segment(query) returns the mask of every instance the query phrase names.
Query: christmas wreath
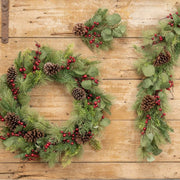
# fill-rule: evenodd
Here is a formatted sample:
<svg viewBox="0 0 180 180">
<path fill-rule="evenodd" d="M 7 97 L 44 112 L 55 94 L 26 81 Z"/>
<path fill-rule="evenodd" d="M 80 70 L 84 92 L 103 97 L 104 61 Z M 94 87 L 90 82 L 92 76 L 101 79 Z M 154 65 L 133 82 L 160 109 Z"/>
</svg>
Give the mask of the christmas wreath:
<svg viewBox="0 0 180 180">
<path fill-rule="evenodd" d="M 6 149 L 17 153 L 17 157 L 30 161 L 38 159 L 38 158 L 52 166 L 61 158 L 63 166 L 70 164 L 72 157 L 79 155 L 82 152 L 84 143 L 89 143 L 92 148 L 96 150 L 100 150 L 100 142 L 95 138 L 105 126 L 109 125 L 110 121 L 109 119 L 104 117 L 104 112 L 110 113 L 111 102 L 110 97 L 102 92 L 98 86 L 99 82 L 95 77 L 99 75 L 97 67 L 98 61 L 90 61 L 72 53 L 71 48 L 68 48 L 64 51 L 57 51 L 46 46 L 41 47 L 37 42 L 37 51 L 32 50 L 28 50 L 23 53 L 20 52 L 17 58 L 16 58 L 13 66 L 9 67 L 7 74 L 1 76 L 0 79 L 0 118 L 4 125 L 1 131 L 0 138 Z M 70 120 L 68 121 L 61 127 L 54 125 L 44 119 L 30 109 L 28 104 L 30 99 L 29 92 L 35 87 L 45 82 L 52 81 L 65 85 L 74 98 L 74 109 Z"/>
<path fill-rule="evenodd" d="M 143 75 L 143 80 L 138 86 L 139 91 L 137 95 L 137 99 L 135 105 L 135 109 L 138 115 L 137 120 L 137 127 L 141 134 L 141 139 L 139 151 L 140 158 L 147 158 L 148 161 L 153 161 L 155 156 L 159 155 L 162 151 L 159 147 L 160 145 L 170 141 L 169 131 L 170 132 L 174 130 L 167 124 L 165 117 L 168 109 L 167 100 L 167 91 L 173 92 L 174 83 L 173 82 L 173 66 L 176 65 L 180 52 L 180 8 L 177 13 L 171 14 L 164 18 L 160 21 L 159 26 L 155 31 L 145 33 L 144 44 L 141 48 L 134 47 L 143 55 L 136 65 L 139 74 Z"/>
<path fill-rule="evenodd" d="M 99 49 L 106 50 L 110 49 L 112 46 L 112 42 L 113 38 L 121 37 L 125 34 L 126 28 L 126 26 L 121 23 L 120 24 L 121 18 L 119 14 L 115 14 L 109 15 L 107 9 L 98 9 L 98 10 L 93 17 L 84 23 L 85 24 L 81 23 L 76 24 L 73 28 L 73 32 L 75 35 L 76 36 L 80 36 L 83 42 L 92 50 L 99 48 Z"/>
</svg>

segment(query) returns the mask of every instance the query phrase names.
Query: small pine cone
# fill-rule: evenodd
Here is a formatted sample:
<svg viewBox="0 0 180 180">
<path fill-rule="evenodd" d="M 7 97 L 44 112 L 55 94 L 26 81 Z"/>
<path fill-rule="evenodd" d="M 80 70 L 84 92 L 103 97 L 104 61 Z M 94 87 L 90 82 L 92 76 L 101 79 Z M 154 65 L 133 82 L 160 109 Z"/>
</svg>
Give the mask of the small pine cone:
<svg viewBox="0 0 180 180">
<path fill-rule="evenodd" d="M 54 64 L 49 62 L 45 64 L 44 67 L 44 73 L 47 75 L 51 76 L 57 74 L 60 69 L 60 66 L 58 64 Z"/>
<path fill-rule="evenodd" d="M 91 134 L 87 132 L 86 131 L 85 135 L 81 136 L 81 140 L 83 144 L 87 142 L 91 139 Z"/>
<path fill-rule="evenodd" d="M 76 24 L 73 28 L 73 33 L 77 36 L 83 36 L 86 32 L 87 31 L 85 25 L 83 23 L 80 23 Z"/>
<path fill-rule="evenodd" d="M 165 54 L 161 52 L 156 58 L 156 60 L 154 62 L 154 66 L 160 66 L 164 64 L 169 62 L 171 58 L 171 54 L 167 51 L 165 51 Z"/>
<path fill-rule="evenodd" d="M 19 124 L 18 125 L 18 121 L 20 121 L 20 120 L 19 116 L 16 116 L 15 113 L 7 113 L 7 114 L 4 119 L 5 119 L 5 120 L 7 127 L 11 130 L 9 131 L 14 131 Z"/>
<path fill-rule="evenodd" d="M 36 142 L 37 139 L 43 137 L 44 137 L 44 133 L 43 133 L 36 129 L 35 129 L 31 131 L 29 131 L 24 135 L 24 139 L 28 142 Z"/>
<path fill-rule="evenodd" d="M 85 93 L 84 89 L 80 88 L 74 88 L 72 91 L 72 97 L 73 95 L 74 99 L 79 100 L 85 99 L 86 97 L 86 91 Z"/>
<path fill-rule="evenodd" d="M 141 109 L 144 111 L 148 111 L 155 106 L 155 98 L 154 97 L 150 95 L 146 95 L 143 99 L 141 105 Z"/>
<path fill-rule="evenodd" d="M 16 77 L 17 74 L 15 69 L 14 66 L 12 66 L 8 68 L 7 75 L 7 81 L 8 85 L 11 85 L 12 82 L 10 81 L 14 81 Z"/>
</svg>

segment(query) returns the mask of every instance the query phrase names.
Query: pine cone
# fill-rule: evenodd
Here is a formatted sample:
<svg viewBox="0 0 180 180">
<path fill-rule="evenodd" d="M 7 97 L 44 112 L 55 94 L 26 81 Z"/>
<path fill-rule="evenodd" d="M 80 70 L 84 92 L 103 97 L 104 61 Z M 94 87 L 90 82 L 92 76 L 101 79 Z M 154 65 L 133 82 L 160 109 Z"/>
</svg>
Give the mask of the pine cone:
<svg viewBox="0 0 180 180">
<path fill-rule="evenodd" d="M 60 69 L 60 66 L 58 64 L 54 64 L 49 62 L 45 64 L 44 67 L 44 73 L 47 75 L 51 76 L 57 74 Z"/>
<path fill-rule="evenodd" d="M 86 132 L 85 135 L 83 135 L 77 134 L 75 138 L 75 139 L 78 144 L 82 144 L 83 142 L 83 144 L 89 141 L 91 138 L 92 137 L 91 132 L 89 133 L 90 132 Z"/>
<path fill-rule="evenodd" d="M 171 54 L 167 51 L 165 51 L 165 54 L 161 52 L 156 58 L 156 60 L 154 62 L 154 66 L 160 66 L 164 64 L 169 62 L 171 58 Z"/>
<path fill-rule="evenodd" d="M 44 137 L 44 133 L 43 133 L 36 129 L 35 129 L 31 131 L 29 131 L 24 135 L 24 139 L 28 142 L 36 142 L 37 139 L 43 137 Z"/>
<path fill-rule="evenodd" d="M 8 68 L 7 75 L 7 81 L 8 85 L 11 85 L 12 82 L 10 81 L 14 81 L 16 77 L 17 74 L 15 69 L 14 66 L 12 66 Z"/>
<path fill-rule="evenodd" d="M 19 124 L 18 125 L 18 121 L 20 121 L 20 120 L 19 116 L 16 116 L 15 113 L 7 113 L 7 114 L 4 119 L 5 119 L 6 124 L 8 128 L 12 131 L 14 131 Z"/>
<path fill-rule="evenodd" d="M 146 95 L 143 99 L 141 105 L 141 109 L 144 111 L 148 111 L 155 106 L 155 98 L 154 97 L 150 95 Z"/>
<path fill-rule="evenodd" d="M 86 97 L 86 91 L 85 93 L 84 89 L 80 88 L 74 88 L 72 91 L 72 97 L 73 95 L 74 99 L 79 100 L 85 99 Z"/>
<path fill-rule="evenodd" d="M 87 31 L 85 25 L 83 23 L 80 23 L 76 24 L 73 28 L 73 33 L 77 36 L 83 36 L 86 32 Z"/>
</svg>

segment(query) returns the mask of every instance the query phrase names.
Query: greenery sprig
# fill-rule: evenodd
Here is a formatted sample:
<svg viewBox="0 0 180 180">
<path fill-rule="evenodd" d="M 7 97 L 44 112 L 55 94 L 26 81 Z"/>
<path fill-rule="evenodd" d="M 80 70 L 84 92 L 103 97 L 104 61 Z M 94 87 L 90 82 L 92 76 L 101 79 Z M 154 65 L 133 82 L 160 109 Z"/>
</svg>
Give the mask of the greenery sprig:
<svg viewBox="0 0 180 180">
<path fill-rule="evenodd" d="M 167 99 L 167 91 L 170 91 L 173 95 L 173 89 L 174 85 L 173 80 L 173 66 L 176 65 L 180 52 L 180 8 L 176 13 L 170 14 L 165 18 L 160 21 L 159 25 L 155 31 L 149 31 L 145 33 L 144 41 L 144 45 L 139 48 L 135 46 L 136 50 L 142 54 L 142 56 L 136 64 L 137 72 L 141 75 L 143 75 L 143 80 L 138 86 L 139 91 L 137 95 L 137 99 L 134 107 L 136 111 L 138 116 L 136 122 L 137 127 L 141 133 L 141 138 L 139 150 L 139 154 L 142 159 L 147 158 L 148 161 L 153 161 L 155 156 L 159 155 L 162 151 L 159 146 L 167 142 L 170 142 L 169 132 L 174 131 L 169 126 L 166 121 L 165 117 L 168 110 Z"/>
<path fill-rule="evenodd" d="M 107 50 L 111 48 L 112 48 L 112 42 L 113 38 L 121 37 L 125 34 L 126 28 L 126 26 L 121 23 L 121 18 L 119 14 L 115 14 L 109 15 L 107 9 L 98 9 L 94 16 L 83 24 L 81 23 L 76 24 L 73 29 L 73 33 L 77 36 L 80 36 L 83 42 L 92 50 L 96 49 Z"/>
<path fill-rule="evenodd" d="M 109 125 L 110 121 L 109 119 L 104 117 L 104 112 L 110 113 L 111 101 L 109 96 L 104 94 L 98 86 L 99 80 L 94 78 L 100 74 L 97 67 L 98 61 L 90 61 L 81 57 L 78 55 L 73 55 L 72 49 L 68 48 L 64 51 L 57 51 L 46 46 L 41 47 L 37 42 L 37 51 L 31 50 L 27 50 L 22 53 L 20 52 L 18 56 L 14 61 L 14 65 L 8 69 L 8 73 L 0 77 L 0 98 L 0 120 L 4 123 L 2 128 L 0 137 L 6 149 L 17 153 L 17 157 L 30 161 L 38 159 L 49 163 L 50 167 L 61 158 L 63 166 L 70 164 L 73 157 L 82 153 L 84 143 L 89 143 L 93 149 L 98 150 L 101 148 L 100 143 L 96 138 L 103 128 Z M 71 118 L 61 127 L 56 126 L 45 120 L 29 108 L 29 102 L 30 98 L 29 93 L 32 89 L 48 81 L 53 81 L 65 85 L 67 89 L 74 96 L 74 107 Z"/>
</svg>

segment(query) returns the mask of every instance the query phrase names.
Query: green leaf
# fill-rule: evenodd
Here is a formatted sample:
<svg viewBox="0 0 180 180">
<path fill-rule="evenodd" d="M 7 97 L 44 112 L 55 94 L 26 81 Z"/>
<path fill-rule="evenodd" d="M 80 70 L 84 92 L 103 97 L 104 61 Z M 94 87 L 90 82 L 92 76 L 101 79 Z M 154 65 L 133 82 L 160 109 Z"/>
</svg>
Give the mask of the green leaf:
<svg viewBox="0 0 180 180">
<path fill-rule="evenodd" d="M 141 146 L 144 147 L 148 147 L 150 144 L 151 143 L 148 137 L 146 135 L 142 137 L 141 140 Z"/>
<path fill-rule="evenodd" d="M 40 60 L 44 60 L 46 58 L 47 54 L 47 53 L 43 48 L 41 51 L 41 54 L 39 58 Z"/>
<path fill-rule="evenodd" d="M 119 14 L 114 14 L 112 15 L 108 15 L 106 18 L 108 25 L 112 26 L 119 23 L 121 20 L 121 18 Z"/>
<path fill-rule="evenodd" d="M 153 149 L 152 153 L 154 153 L 152 154 L 156 156 L 159 155 L 162 151 L 162 150 L 158 148 L 154 148 L 156 149 Z"/>
<path fill-rule="evenodd" d="M 104 29 L 101 33 L 101 35 L 104 41 L 111 41 L 113 38 L 112 34 L 111 29 L 108 28 Z"/>
<path fill-rule="evenodd" d="M 91 90 L 92 85 L 92 81 L 90 80 L 84 80 L 86 81 L 82 81 L 81 86 L 82 84 L 82 87 L 89 90 L 90 88 Z"/>
<path fill-rule="evenodd" d="M 78 75 L 84 75 L 85 73 L 85 71 L 81 70 L 72 70 Z"/>
<path fill-rule="evenodd" d="M 143 81 L 143 86 L 144 88 L 148 88 L 153 85 L 153 83 L 150 78 L 148 78 Z"/>
<path fill-rule="evenodd" d="M 145 66 L 142 68 L 143 74 L 147 77 L 152 77 L 150 76 L 154 75 L 155 71 L 155 69 L 153 65 L 147 65 L 149 66 Z"/>
<path fill-rule="evenodd" d="M 147 156 L 147 161 L 150 162 L 154 161 L 156 159 L 152 156 L 148 157 Z"/>
<path fill-rule="evenodd" d="M 180 28 L 179 27 L 175 27 L 174 30 L 176 33 L 176 34 L 180 35 Z"/>
<path fill-rule="evenodd" d="M 107 118 L 105 118 L 101 120 L 100 125 L 104 127 L 108 126 L 110 124 L 110 120 Z"/>
<path fill-rule="evenodd" d="M 148 139 L 152 142 L 154 135 L 152 133 L 148 133 L 147 135 Z"/>
<path fill-rule="evenodd" d="M 99 22 L 99 24 L 102 20 L 101 16 L 100 15 L 96 15 L 92 18 L 93 22 Z"/>
<path fill-rule="evenodd" d="M 165 35 L 166 42 L 172 43 L 172 42 L 174 38 L 174 33 L 170 32 Z"/>
<path fill-rule="evenodd" d="M 117 28 L 113 29 L 113 36 L 116 37 L 122 37 L 126 30 L 126 26 L 124 25 L 119 25 Z"/>
<path fill-rule="evenodd" d="M 161 73 L 163 74 L 159 74 L 161 75 L 159 76 L 162 82 L 165 83 L 169 81 L 168 75 L 165 73 Z"/>
<path fill-rule="evenodd" d="M 18 138 L 14 136 L 15 137 L 11 137 L 3 141 L 3 143 L 6 147 L 10 147 L 11 146 L 15 143 L 16 143 L 16 142 Z"/>
<path fill-rule="evenodd" d="M 88 75 L 93 77 L 98 76 L 98 72 L 99 73 L 97 68 L 94 66 L 90 66 L 90 67 L 87 72 Z"/>
</svg>

